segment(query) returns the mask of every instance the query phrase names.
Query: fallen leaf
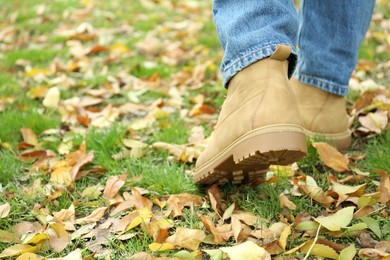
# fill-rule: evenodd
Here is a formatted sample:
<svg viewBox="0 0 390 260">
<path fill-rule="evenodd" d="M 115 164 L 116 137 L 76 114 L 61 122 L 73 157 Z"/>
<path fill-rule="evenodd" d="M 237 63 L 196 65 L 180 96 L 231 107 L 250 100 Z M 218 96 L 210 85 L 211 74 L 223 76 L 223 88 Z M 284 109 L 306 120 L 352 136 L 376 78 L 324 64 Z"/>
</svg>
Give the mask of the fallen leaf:
<svg viewBox="0 0 390 260">
<path fill-rule="evenodd" d="M 390 182 L 389 175 L 386 171 L 382 170 L 376 170 L 377 173 L 381 176 L 381 180 L 379 188 L 380 195 L 380 199 L 379 201 L 383 204 L 385 204 L 390 201 Z"/>
<path fill-rule="evenodd" d="M 377 134 L 380 134 L 386 127 L 388 123 L 388 111 L 378 111 L 376 112 L 371 112 L 369 113 L 365 116 L 361 116 L 359 117 L 359 121 L 363 127 L 367 128 L 368 130 Z"/>
<path fill-rule="evenodd" d="M 353 260 L 357 252 L 354 245 L 352 243 L 350 246 L 344 249 L 340 252 L 339 259 L 342 260 Z"/>
<path fill-rule="evenodd" d="M 15 259 L 18 260 L 36 260 L 43 259 L 43 258 L 38 256 L 37 254 L 33 253 L 24 253 L 17 258 Z"/>
<path fill-rule="evenodd" d="M 322 225 L 322 226 L 331 231 L 338 231 L 342 229 L 340 228 L 346 228 L 347 226 L 351 221 L 353 217 L 353 214 L 355 207 L 347 207 L 338 211 L 334 214 L 330 215 L 326 217 L 318 217 L 314 219 L 314 220 Z"/>
<path fill-rule="evenodd" d="M 166 243 L 170 243 L 174 245 L 176 247 L 182 248 L 186 248 L 192 250 L 197 250 L 200 244 L 204 239 L 206 236 L 203 230 L 191 229 L 179 227 L 178 229 L 177 227 L 175 234 L 171 236 L 166 239 Z"/>
<path fill-rule="evenodd" d="M 360 218 L 368 227 L 378 238 L 382 238 L 382 233 L 381 228 L 378 222 L 378 221 L 373 218 L 366 216 Z"/>
<path fill-rule="evenodd" d="M 134 198 L 134 202 L 136 209 L 141 210 L 145 208 L 151 210 L 153 203 L 147 198 L 142 196 L 138 189 L 133 187 L 131 187 L 132 193 Z"/>
<path fill-rule="evenodd" d="M 99 221 L 104 215 L 107 208 L 108 207 L 101 207 L 95 210 L 89 215 L 83 218 L 78 219 L 76 220 L 76 224 L 83 225 L 83 224 L 87 224 Z"/>
<path fill-rule="evenodd" d="M 51 227 L 46 230 L 46 232 L 49 237 L 49 243 L 50 247 L 54 249 L 56 252 L 60 252 L 65 249 L 71 240 L 71 238 L 67 231 L 65 230 L 64 226 L 58 223 L 54 223 L 49 226 Z"/>
<path fill-rule="evenodd" d="M 280 207 L 283 208 L 287 208 L 291 210 L 295 210 L 297 207 L 293 202 L 289 200 L 287 196 L 283 193 L 282 192 L 279 196 Z"/>
<path fill-rule="evenodd" d="M 3 250 L 0 254 L 0 258 L 16 256 L 24 253 L 32 253 L 37 251 L 38 250 L 38 246 L 33 246 L 25 244 L 17 244 Z"/>
<path fill-rule="evenodd" d="M 0 242 L 5 243 L 21 243 L 21 242 L 17 235 L 13 233 L 6 231 L 0 230 Z"/>
<path fill-rule="evenodd" d="M 253 242 L 251 241 L 247 241 L 239 245 L 231 247 L 223 247 L 219 249 L 221 250 L 227 254 L 230 258 L 230 259 L 239 260 L 246 260 L 253 259 L 266 260 L 271 259 L 271 257 L 267 252 L 267 251 Z"/>
<path fill-rule="evenodd" d="M 107 181 L 106 184 L 105 188 L 103 193 L 105 198 L 111 199 L 115 197 L 115 196 L 123 185 L 124 185 L 127 178 L 128 174 L 122 174 L 124 175 L 114 176 L 110 176 Z"/>
<path fill-rule="evenodd" d="M 43 106 L 50 108 L 57 108 L 59 104 L 60 100 L 60 90 L 56 87 L 51 87 L 53 88 L 48 89 L 42 102 Z"/>
<path fill-rule="evenodd" d="M 211 232 L 214 236 L 214 240 L 216 243 L 221 244 L 225 243 L 228 239 L 234 235 L 233 233 L 232 226 L 231 224 L 226 224 L 218 226 L 215 227 L 212 222 L 212 220 L 210 216 L 202 216 L 200 217 L 206 229 Z"/>
<path fill-rule="evenodd" d="M 348 158 L 342 154 L 335 148 L 327 143 L 323 142 L 315 142 L 311 145 L 316 148 L 322 162 L 327 166 L 338 172 L 342 172 L 347 171 L 349 170 L 348 163 L 349 165 Z"/>
<path fill-rule="evenodd" d="M 9 215 L 11 207 L 9 203 L 4 203 L 6 204 L 0 205 L 0 220 L 1 218 L 5 218 Z"/>
<path fill-rule="evenodd" d="M 221 203 L 223 195 L 219 189 L 218 184 L 219 183 L 214 183 L 214 184 L 210 186 L 207 190 L 207 194 L 208 192 L 210 202 L 213 209 L 218 215 L 220 218 L 222 215 L 223 211 L 221 208 Z"/>
<path fill-rule="evenodd" d="M 153 243 L 149 245 L 149 249 L 154 252 L 164 251 L 171 250 L 172 250 L 176 247 L 172 244 L 168 243 Z"/>
<path fill-rule="evenodd" d="M 309 243 L 305 243 L 303 247 L 300 250 L 301 252 L 306 253 L 310 250 L 310 254 L 315 256 L 333 259 L 339 259 L 339 256 L 335 250 L 328 246 L 321 244 L 314 244 L 313 246 L 313 241 L 311 240 L 307 242 Z"/>
<path fill-rule="evenodd" d="M 339 194 L 347 195 L 351 196 L 358 197 L 362 196 L 365 190 L 367 184 L 364 184 L 356 186 L 349 186 L 337 183 L 338 182 L 331 181 L 332 185 L 331 190 Z"/>
<path fill-rule="evenodd" d="M 31 129 L 27 128 L 21 128 L 20 131 L 21 131 L 24 143 L 25 143 L 34 147 L 35 146 L 38 144 L 38 139 L 36 135 Z"/>
<path fill-rule="evenodd" d="M 187 193 L 180 193 L 182 194 L 170 195 L 167 201 L 168 208 L 165 213 L 166 216 L 170 215 L 173 219 L 179 216 L 182 216 L 182 210 L 186 207 L 193 207 L 202 205 L 203 200 L 201 196 L 194 195 Z"/>
</svg>

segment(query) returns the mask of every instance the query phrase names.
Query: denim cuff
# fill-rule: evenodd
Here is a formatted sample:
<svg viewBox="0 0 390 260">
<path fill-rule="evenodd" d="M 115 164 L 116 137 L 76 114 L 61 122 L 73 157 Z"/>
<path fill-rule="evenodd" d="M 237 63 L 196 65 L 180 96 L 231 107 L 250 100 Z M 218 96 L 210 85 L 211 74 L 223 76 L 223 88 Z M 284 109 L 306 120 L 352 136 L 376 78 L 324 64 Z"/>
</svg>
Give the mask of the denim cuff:
<svg viewBox="0 0 390 260">
<path fill-rule="evenodd" d="M 348 95 L 349 86 L 347 85 L 343 85 L 323 79 L 318 77 L 302 74 L 298 69 L 294 72 L 293 76 L 303 83 L 313 86 L 330 93 L 342 96 L 344 96 Z"/>
<path fill-rule="evenodd" d="M 271 44 L 261 48 L 253 50 L 254 51 L 249 51 L 244 54 L 238 59 L 234 61 L 230 64 L 222 65 L 221 68 L 223 79 L 223 85 L 226 89 L 228 87 L 228 83 L 232 77 L 240 71 L 252 64 L 260 60 L 270 56 L 274 53 L 278 45 L 289 45 L 292 49 L 291 55 L 288 59 L 289 61 L 288 76 L 291 77 L 295 68 L 297 61 L 297 52 L 295 47 L 290 44 L 284 43 L 274 43 L 276 44 Z"/>
</svg>

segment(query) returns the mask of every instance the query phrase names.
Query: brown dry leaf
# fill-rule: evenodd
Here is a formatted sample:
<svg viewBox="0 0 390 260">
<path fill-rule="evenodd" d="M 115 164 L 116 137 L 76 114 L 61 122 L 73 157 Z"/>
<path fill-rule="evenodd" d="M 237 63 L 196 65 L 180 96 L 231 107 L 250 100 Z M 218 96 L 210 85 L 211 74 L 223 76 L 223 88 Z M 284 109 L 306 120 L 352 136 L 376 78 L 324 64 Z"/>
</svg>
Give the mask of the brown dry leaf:
<svg viewBox="0 0 390 260">
<path fill-rule="evenodd" d="M 59 258 L 47 258 L 47 260 L 83 260 L 82 254 L 82 250 L 78 248 L 78 249 L 75 250 L 71 252 L 67 255 L 63 257 Z"/>
<path fill-rule="evenodd" d="M 6 204 L 0 205 L 0 220 L 1 218 L 5 218 L 9 215 L 11 207 L 9 203 L 4 203 Z"/>
<path fill-rule="evenodd" d="M 137 188 L 135 188 L 131 187 L 133 198 L 134 196 L 134 202 L 136 209 L 141 210 L 145 208 L 151 210 L 153 203 L 147 198 L 143 197 Z"/>
<path fill-rule="evenodd" d="M 358 255 L 363 259 L 381 259 L 386 260 L 390 259 L 390 254 L 389 254 L 378 249 L 370 248 L 364 248 L 359 250 Z"/>
<path fill-rule="evenodd" d="M 367 128 L 370 132 L 375 132 L 373 133 L 379 134 L 385 129 L 388 123 L 388 111 L 379 111 L 375 112 L 371 112 L 364 116 L 359 117 L 359 121 L 363 127 Z"/>
<path fill-rule="evenodd" d="M 297 206 L 291 201 L 289 199 L 284 193 L 281 193 L 279 196 L 280 207 L 283 208 L 287 208 L 291 210 L 295 210 Z"/>
<path fill-rule="evenodd" d="M 179 216 L 182 216 L 182 210 L 186 207 L 190 207 L 201 206 L 203 201 L 203 198 L 199 196 L 190 194 L 188 193 L 180 193 L 182 194 L 170 195 L 167 201 L 168 208 L 165 212 L 166 216 L 170 215 L 173 219 Z"/>
<path fill-rule="evenodd" d="M 229 238 L 233 236 L 232 224 L 226 224 L 218 226 L 215 227 L 210 216 L 202 216 L 200 217 L 206 229 L 211 232 L 214 236 L 214 241 L 219 244 L 224 244 Z"/>
<path fill-rule="evenodd" d="M 250 226 L 262 226 L 262 222 L 263 223 L 268 221 L 264 220 L 250 212 L 235 210 L 232 215 L 231 217 L 233 218 L 234 217 L 238 219 L 246 224 Z"/>
<path fill-rule="evenodd" d="M 108 207 L 101 207 L 95 210 L 89 215 L 83 218 L 78 219 L 76 220 L 76 224 L 83 225 L 83 224 L 87 224 L 99 221 L 104 215 L 107 208 Z"/>
<path fill-rule="evenodd" d="M 20 131 L 21 131 L 24 142 L 25 143 L 32 146 L 36 146 L 38 143 L 38 139 L 36 135 L 31 129 L 27 128 L 21 128 Z"/>
<path fill-rule="evenodd" d="M 381 178 L 381 180 L 379 188 L 380 195 L 380 199 L 379 201 L 383 204 L 385 204 L 389 202 L 390 200 L 390 182 L 389 175 L 386 171 L 382 170 L 376 170 L 377 173 L 380 174 Z"/>
<path fill-rule="evenodd" d="M 159 233 L 160 230 L 166 230 L 166 231 L 173 226 L 173 220 L 167 219 L 160 217 L 155 217 L 157 218 L 153 218 L 146 226 L 146 231 L 148 234 L 149 235 L 155 238 Z"/>
<path fill-rule="evenodd" d="M 71 240 L 71 238 L 67 231 L 65 230 L 64 226 L 58 223 L 54 223 L 49 226 L 51 227 L 47 229 L 46 232 L 49 237 L 49 243 L 50 247 L 54 249 L 56 252 L 60 252 L 67 247 L 67 246 Z"/>
<path fill-rule="evenodd" d="M 106 184 L 105 188 L 103 193 L 105 198 L 111 199 L 115 197 L 115 196 L 123 185 L 124 185 L 127 178 L 128 174 L 122 174 L 124 175 L 114 176 L 110 176 L 107 181 Z"/>
<path fill-rule="evenodd" d="M 207 192 L 209 196 L 210 202 L 213 209 L 218 215 L 220 218 L 222 215 L 223 211 L 221 207 L 223 194 L 221 192 L 218 186 L 218 183 L 215 183 L 209 187 L 207 191 Z"/>
<path fill-rule="evenodd" d="M 239 245 L 231 247 L 225 247 L 219 248 L 228 255 L 230 259 L 239 260 L 247 260 L 252 259 L 265 260 L 269 260 L 272 258 L 271 257 L 267 251 L 250 240 Z"/>
<path fill-rule="evenodd" d="M 80 178 L 81 176 L 80 172 L 79 171 L 81 167 L 93 161 L 94 157 L 94 155 L 93 151 L 90 151 L 89 153 L 83 156 L 77 160 L 77 162 L 72 168 L 70 172 L 71 177 L 73 181 L 74 181 Z"/>
<path fill-rule="evenodd" d="M 338 172 L 342 172 L 350 170 L 349 169 L 348 165 L 349 163 L 348 158 L 342 154 L 335 148 L 327 143 L 323 142 L 315 142 L 311 145 L 316 148 L 320 157 L 321 161 L 327 166 Z"/>
<path fill-rule="evenodd" d="M 3 243 L 21 243 L 21 241 L 16 234 L 6 231 L 0 230 L 0 241 Z"/>
<path fill-rule="evenodd" d="M 185 228 L 179 227 L 181 228 L 177 228 L 175 234 L 171 236 L 166 239 L 166 243 L 170 243 L 179 248 L 186 248 L 192 250 L 197 250 L 199 247 L 200 243 L 204 240 L 206 236 L 203 230 L 191 229 Z"/>
<path fill-rule="evenodd" d="M 196 149 L 196 148 L 185 145 L 172 144 L 163 142 L 157 142 L 152 145 L 153 148 L 163 149 L 166 150 L 172 155 L 179 161 L 181 162 L 190 163 L 192 162 L 200 156 L 201 152 L 202 152 L 200 148 Z"/>
<path fill-rule="evenodd" d="M 305 185 L 300 184 L 299 187 L 304 193 L 308 195 L 314 200 L 321 204 L 327 208 L 329 208 L 331 204 L 335 202 L 335 198 L 334 200 L 331 196 L 327 196 L 320 187 L 319 187 L 315 185 L 303 184 Z"/>
</svg>

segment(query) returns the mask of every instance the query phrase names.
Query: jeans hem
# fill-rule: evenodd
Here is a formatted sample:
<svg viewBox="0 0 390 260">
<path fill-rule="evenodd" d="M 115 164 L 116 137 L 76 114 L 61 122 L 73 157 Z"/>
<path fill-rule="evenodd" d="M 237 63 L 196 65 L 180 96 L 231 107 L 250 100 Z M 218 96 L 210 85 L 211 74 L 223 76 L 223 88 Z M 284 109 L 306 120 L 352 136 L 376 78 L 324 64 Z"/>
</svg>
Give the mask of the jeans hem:
<svg viewBox="0 0 390 260">
<path fill-rule="evenodd" d="M 293 75 L 296 78 L 303 83 L 313 86 L 330 93 L 342 96 L 344 96 L 348 95 L 349 87 L 348 85 L 343 85 L 327 80 L 317 77 L 303 74 L 299 71 L 295 71 Z"/>
<path fill-rule="evenodd" d="M 278 45 L 287 45 L 293 48 L 291 54 L 296 57 L 288 60 L 293 61 L 289 65 L 292 69 L 289 68 L 289 71 L 292 71 L 295 66 L 297 53 L 295 47 L 290 44 L 282 43 L 276 43 L 274 44 L 268 45 L 259 49 L 246 53 L 239 58 L 228 66 L 222 68 L 223 84 L 224 87 L 227 88 L 227 85 L 231 78 L 235 75 L 240 71 L 252 64 L 260 60 L 270 56 L 274 53 Z"/>
</svg>

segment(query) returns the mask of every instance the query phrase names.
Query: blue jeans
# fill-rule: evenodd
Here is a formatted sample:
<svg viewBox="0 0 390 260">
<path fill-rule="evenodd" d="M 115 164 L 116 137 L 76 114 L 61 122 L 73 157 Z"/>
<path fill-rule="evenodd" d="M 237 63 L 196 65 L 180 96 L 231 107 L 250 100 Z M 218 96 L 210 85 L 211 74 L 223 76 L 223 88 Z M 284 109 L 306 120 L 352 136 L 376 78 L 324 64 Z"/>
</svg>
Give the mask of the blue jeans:
<svg viewBox="0 0 390 260">
<path fill-rule="evenodd" d="M 223 83 L 226 87 L 229 81 L 236 73 L 255 62 L 271 55 L 279 44 L 292 46 L 292 54 L 290 58 L 290 75 L 294 70 L 294 76 L 302 82 L 314 86 L 331 93 L 339 95 L 347 95 L 349 79 L 357 62 L 359 47 L 369 26 L 375 2 L 374 0 L 301 0 L 299 15 L 297 14 L 292 0 L 214 0 L 213 7 L 213 15 L 221 45 L 224 51 L 224 57 L 221 64 L 221 69 L 223 76 Z"/>
</svg>

